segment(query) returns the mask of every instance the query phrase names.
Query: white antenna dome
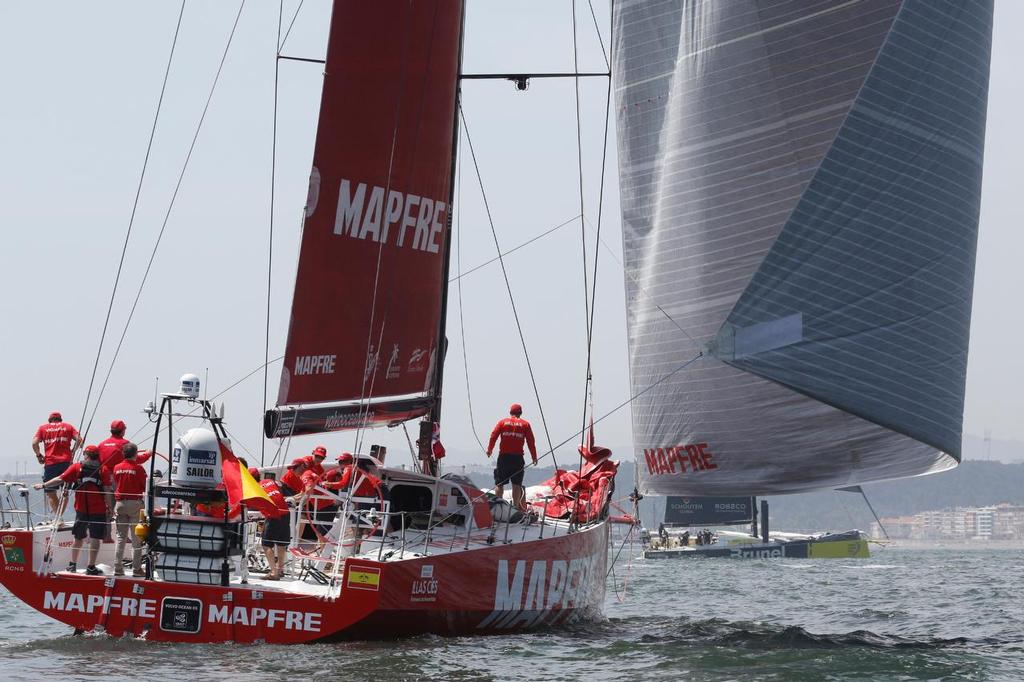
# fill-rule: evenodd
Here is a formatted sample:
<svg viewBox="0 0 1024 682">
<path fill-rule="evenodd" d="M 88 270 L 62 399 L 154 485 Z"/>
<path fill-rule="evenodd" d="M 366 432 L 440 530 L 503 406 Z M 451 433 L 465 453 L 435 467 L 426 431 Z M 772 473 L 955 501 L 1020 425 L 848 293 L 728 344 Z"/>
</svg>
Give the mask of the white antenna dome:
<svg viewBox="0 0 1024 682">
<path fill-rule="evenodd" d="M 198 376 L 190 373 L 186 373 L 180 377 L 180 393 L 190 398 L 195 399 L 199 398 L 200 392 L 200 380 Z"/>
</svg>

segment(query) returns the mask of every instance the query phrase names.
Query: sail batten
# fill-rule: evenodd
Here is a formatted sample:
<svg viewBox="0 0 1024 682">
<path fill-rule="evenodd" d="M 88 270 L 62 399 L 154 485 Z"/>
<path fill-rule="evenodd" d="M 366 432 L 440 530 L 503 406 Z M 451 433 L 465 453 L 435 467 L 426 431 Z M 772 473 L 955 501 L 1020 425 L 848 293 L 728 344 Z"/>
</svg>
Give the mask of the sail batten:
<svg viewBox="0 0 1024 682">
<path fill-rule="evenodd" d="M 615 5 L 614 65 L 617 105 L 631 380 L 636 393 L 703 351 L 702 359 L 633 403 L 634 434 L 644 490 L 666 494 L 774 494 L 922 474 L 953 467 L 959 459 L 982 164 L 992 12 L 991 0 L 804 0 L 758 1 L 658 0 Z"/>
<path fill-rule="evenodd" d="M 357 0 L 335 0 L 330 28 L 321 105 L 289 330 L 276 409 L 266 416 L 267 432 L 285 436 L 296 423 L 309 431 L 358 428 L 399 414 L 411 419 L 431 411 L 444 348 L 440 336 L 450 205 L 454 123 L 461 49 L 462 1 L 454 0 L 432 3 L 374 3 Z M 364 405 L 361 411 L 337 413 L 328 405 L 350 401 Z M 424 394 L 412 405 L 406 395 Z"/>
</svg>

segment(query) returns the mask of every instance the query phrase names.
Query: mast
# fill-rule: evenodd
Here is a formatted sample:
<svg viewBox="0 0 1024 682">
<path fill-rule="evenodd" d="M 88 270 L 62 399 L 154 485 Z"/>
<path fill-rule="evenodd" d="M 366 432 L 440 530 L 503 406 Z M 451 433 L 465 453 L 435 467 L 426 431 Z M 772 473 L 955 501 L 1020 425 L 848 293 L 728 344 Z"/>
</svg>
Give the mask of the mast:
<svg viewBox="0 0 1024 682">
<path fill-rule="evenodd" d="M 444 365 L 447 348 L 446 329 L 447 305 L 449 286 L 451 243 L 454 214 L 455 180 L 458 160 L 458 146 L 460 126 L 459 121 L 460 115 L 462 68 L 464 52 L 465 18 L 465 4 L 462 3 L 459 35 L 458 64 L 455 89 L 455 105 L 452 126 L 452 139 L 450 173 L 449 209 L 446 224 L 440 304 L 440 314 L 438 323 L 437 346 L 437 358 L 431 390 L 432 400 L 430 410 L 426 417 L 429 422 L 440 423 Z"/>
</svg>

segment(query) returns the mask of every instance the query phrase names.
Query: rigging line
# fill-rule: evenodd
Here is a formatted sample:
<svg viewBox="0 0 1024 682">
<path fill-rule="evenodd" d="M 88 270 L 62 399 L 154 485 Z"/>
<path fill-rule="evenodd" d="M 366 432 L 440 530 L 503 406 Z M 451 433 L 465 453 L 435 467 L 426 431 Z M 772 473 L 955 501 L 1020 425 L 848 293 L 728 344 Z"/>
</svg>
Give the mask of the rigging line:
<svg viewBox="0 0 1024 682">
<path fill-rule="evenodd" d="M 276 153 L 279 91 L 279 60 L 275 58 L 274 63 L 273 119 L 272 126 L 271 163 L 268 244 L 265 342 L 263 390 L 263 414 L 267 413 L 267 390 L 269 379 L 269 355 L 271 316 L 274 221 L 276 182 Z M 284 0 L 280 0 L 277 33 L 275 45 L 280 45 Z M 260 459 L 261 466 L 265 465 L 266 447 L 266 438 L 261 438 Z M 280 46 L 276 54 L 280 55 Z"/>
<path fill-rule="evenodd" d="M 218 66 L 214 80 L 209 93 L 172 195 L 159 232 L 127 319 L 103 383 L 95 403 L 89 422 L 91 424 L 98 409 L 100 401 L 109 381 L 138 304 L 170 217 L 172 210 L 180 189 L 221 74 L 241 16 L 246 0 L 241 0 L 234 22 Z"/>
<path fill-rule="evenodd" d="M 461 269 L 461 243 L 462 239 L 461 224 L 462 170 L 462 144 L 459 148 L 459 161 L 456 179 L 456 202 L 458 206 L 455 216 L 455 221 L 457 238 L 456 245 L 456 258 L 458 275 L 453 279 L 457 281 L 457 291 L 460 332 L 466 390 L 470 427 L 476 441 L 482 453 L 486 451 L 476 430 L 473 409 L 468 363 L 468 352 L 466 346 L 466 341 L 463 308 L 462 285 L 462 278 L 464 274 Z M 461 128 L 459 132 L 461 140 Z"/>
<path fill-rule="evenodd" d="M 617 263 L 624 273 L 643 295 L 650 299 L 651 304 L 670 322 L 689 339 L 694 343 L 698 343 L 696 339 L 690 334 L 662 307 L 656 301 L 653 295 L 649 293 L 618 257 L 613 249 L 604 240 L 599 238 L 599 245 L 603 246 L 612 259 Z"/>
<path fill-rule="evenodd" d="M 651 384 L 631 396 L 600 417 L 594 420 L 594 424 L 598 424 L 671 378 L 704 356 L 703 352 L 698 352 L 697 354 Z M 554 452 L 559 448 L 575 440 L 584 431 L 580 431 L 570 435 L 565 439 L 538 457 L 538 462 L 551 455 L 557 471 L 557 463 L 554 459 Z M 475 501 L 485 499 L 486 494 L 482 493 L 481 495 L 471 499 L 451 513 L 457 513 L 470 508 Z M 514 473 L 519 473 L 536 464 L 527 464 Z M 467 130 L 467 139 L 472 153 L 472 146 Z M 436 523 L 442 523 L 443 519 Z M 436 524 L 430 528 L 436 527 Z"/>
<path fill-rule="evenodd" d="M 525 358 L 530 378 L 546 438 L 549 446 L 549 451 L 557 469 L 557 461 L 555 457 L 550 435 L 526 343 L 504 261 L 501 255 L 501 251 L 492 214 L 489 205 L 474 147 L 463 108 L 460 101 L 459 106 L 459 112 L 473 163 L 493 238 L 502 272 Z"/>
<path fill-rule="evenodd" d="M 575 215 L 567 220 L 522 243 L 517 246 L 502 253 L 500 257 L 507 256 L 531 244 L 576 221 L 581 216 Z M 498 255 L 450 279 L 448 283 L 452 283 L 499 260 Z"/>
<path fill-rule="evenodd" d="M 277 51 L 279 59 L 280 58 L 280 54 L 289 37 L 304 2 L 304 0 L 300 0 L 282 40 L 280 30 L 280 13 L 279 16 L 278 43 Z M 283 15 L 283 0 L 281 1 L 281 12 Z"/>
<path fill-rule="evenodd" d="M 582 166 L 582 130 L 580 104 L 580 77 L 574 77 L 575 97 L 575 112 L 577 147 L 579 202 L 580 216 L 584 302 L 584 317 L 585 323 L 589 319 L 591 302 L 589 296 L 588 286 L 586 240 L 586 229 L 583 218 L 585 214 L 583 164 Z M 573 54 L 574 72 L 578 72 L 578 52 L 576 14 L 576 0 L 572 1 Z M 589 326 L 587 330 L 588 364 L 589 369 L 589 352 L 591 341 Z M 589 370 L 584 381 L 589 385 L 590 381 Z"/>
<path fill-rule="evenodd" d="M 81 419 L 78 424 L 83 425 L 91 397 L 106 335 L 108 329 L 114 303 L 139 202 L 143 183 L 146 173 L 164 97 L 185 8 L 185 0 L 182 0 L 181 6 L 163 79 L 140 175 L 132 207 L 118 266 L 116 273 L 96 355 Z M 85 426 L 82 437 L 84 442 L 87 437 L 91 419 L 89 426 Z"/>
<path fill-rule="evenodd" d="M 580 78 L 574 77 L 577 150 L 579 199 L 584 303 L 584 319 L 586 334 L 586 347 L 587 347 L 582 420 L 585 429 L 588 410 L 587 398 L 590 393 L 592 382 L 591 367 L 592 333 L 590 322 L 593 303 L 588 288 L 586 237 L 584 191 L 584 181 L 582 159 L 582 129 L 580 103 Z M 579 73 L 579 62 L 576 0 L 573 0 L 571 7 L 572 11 L 573 56 L 574 72 Z M 582 476 L 584 459 L 582 447 L 587 437 L 583 434 L 579 451 L 578 466 L 579 475 Z M 579 503 L 579 495 L 575 498 L 573 518 L 578 518 L 578 514 L 575 513 Z M 595 264 L 597 260 L 597 252 L 595 248 Z"/>
<path fill-rule="evenodd" d="M 609 59 L 601 32 L 599 23 L 591 0 L 588 0 L 588 4 L 601 50 L 602 55 L 606 68 L 610 72 L 611 68 Z M 610 11 L 614 12 L 614 0 L 611 0 L 610 7 Z"/>
<path fill-rule="evenodd" d="M 592 361 L 592 344 L 594 324 L 596 313 L 596 293 L 598 277 L 599 253 L 599 245 L 604 242 L 601 237 L 603 213 L 603 201 L 605 186 L 607 163 L 608 138 L 610 125 L 610 107 L 611 81 L 610 78 L 607 85 L 601 168 L 599 184 L 598 211 L 595 242 L 596 240 L 593 269 L 590 314 L 588 322 L 587 371 L 588 382 L 590 391 L 591 413 L 593 413 L 593 396 L 591 371 Z M 583 420 L 585 426 L 586 418 L 586 406 Z M 581 455 L 580 471 L 582 474 L 582 457 Z M 585 225 L 585 215 L 582 220 Z"/>
</svg>

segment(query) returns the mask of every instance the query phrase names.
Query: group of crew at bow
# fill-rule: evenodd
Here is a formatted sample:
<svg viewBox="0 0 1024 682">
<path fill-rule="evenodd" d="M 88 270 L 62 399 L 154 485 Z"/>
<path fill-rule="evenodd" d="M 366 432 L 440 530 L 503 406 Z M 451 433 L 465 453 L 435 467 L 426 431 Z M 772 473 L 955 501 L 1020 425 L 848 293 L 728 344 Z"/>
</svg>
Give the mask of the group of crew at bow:
<svg viewBox="0 0 1024 682">
<path fill-rule="evenodd" d="M 96 445 L 85 445 L 82 460 L 74 462 L 74 453 L 84 442 L 74 426 L 64 421 L 60 412 L 52 412 L 46 423 L 38 428 L 32 441 L 32 447 L 43 470 L 43 480 L 33 487 L 45 492 L 47 510 L 57 522 L 62 517 L 67 500 L 64 490 L 73 489 L 75 515 L 69 572 L 76 572 L 81 549 L 87 540 L 88 563 L 84 573 L 99 576 L 104 572 L 96 566 L 101 543 L 110 540 L 110 520 L 115 520 L 116 536 L 114 575 L 124 575 L 123 557 L 127 546 L 131 544 L 133 577 L 142 577 L 142 539 L 133 531 L 144 505 L 147 476 L 142 464 L 152 456 L 149 451 L 139 452 L 137 445 L 125 438 L 126 424 L 120 419 L 110 424 L 110 437 Z M 261 542 L 270 567 L 269 580 L 282 578 L 287 548 L 291 542 L 290 509 L 299 508 L 298 538 L 311 534 L 313 540 L 322 540 L 339 508 L 336 499 L 321 492 L 348 492 L 352 497 L 367 500 L 383 500 L 387 490 L 369 460 L 344 452 L 337 457 L 337 466 L 325 471 L 326 447 L 316 446 L 311 455 L 292 460 L 278 481 L 273 472 L 263 472 L 251 466 L 248 471 L 267 493 L 277 511 L 264 510 L 265 521 Z M 192 514 L 217 518 L 225 518 L 225 504 L 221 502 L 193 504 Z M 240 516 L 241 507 L 227 509 L 227 518 Z M 365 501 L 358 506 L 368 508 L 376 505 Z"/>
<path fill-rule="evenodd" d="M 133 575 L 142 577 L 142 541 L 133 531 L 143 505 L 147 474 L 141 464 L 149 459 L 150 452 L 140 453 L 136 445 L 124 437 L 126 426 L 122 420 L 114 420 L 110 426 L 110 437 L 96 445 L 88 445 L 84 448 L 82 461 L 73 463 L 73 454 L 83 442 L 76 428 L 63 420 L 60 412 L 52 412 L 46 423 L 38 428 L 32 441 L 32 447 L 39 463 L 43 465 L 43 481 L 34 485 L 35 489 L 45 491 L 47 509 L 56 521 L 62 517 L 67 499 L 62 493 L 63 487 L 72 486 L 75 492 L 74 499 L 75 522 L 72 529 L 73 541 L 68 571 L 76 573 L 78 559 L 85 540 L 89 539 L 87 574 L 98 575 L 103 572 L 95 566 L 101 542 L 110 539 L 110 520 L 114 519 L 116 528 L 115 575 L 124 575 L 123 558 L 127 545 L 131 543 Z"/>
</svg>

